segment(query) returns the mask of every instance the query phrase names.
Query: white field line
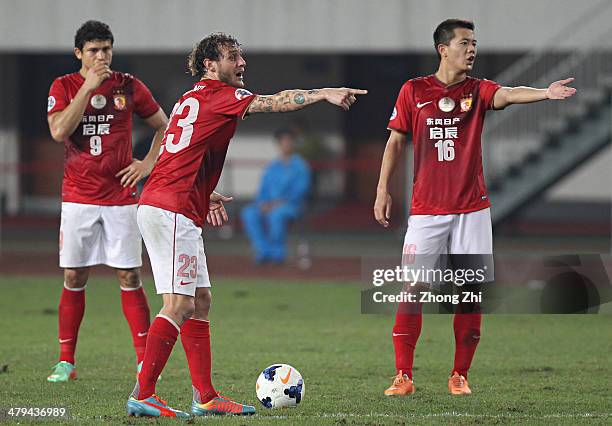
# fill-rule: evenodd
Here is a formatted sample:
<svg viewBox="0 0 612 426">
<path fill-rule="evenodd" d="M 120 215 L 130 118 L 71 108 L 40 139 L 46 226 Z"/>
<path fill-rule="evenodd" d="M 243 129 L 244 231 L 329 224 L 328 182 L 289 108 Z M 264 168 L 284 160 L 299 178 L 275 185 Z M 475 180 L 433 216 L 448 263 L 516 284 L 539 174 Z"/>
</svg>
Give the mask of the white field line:
<svg viewBox="0 0 612 426">
<path fill-rule="evenodd" d="M 404 414 L 370 413 L 365 414 L 355 413 L 325 413 L 310 415 L 301 415 L 291 416 L 285 415 L 257 416 L 251 417 L 254 419 L 274 419 L 285 420 L 292 419 L 296 420 L 314 418 L 387 418 L 391 419 L 412 418 L 450 418 L 454 417 L 477 418 L 502 419 L 568 419 L 591 418 L 612 418 L 612 413 L 556 413 L 536 415 L 528 414 L 476 414 L 453 412 L 444 412 L 442 413 L 416 414 Z M 215 417 L 208 420 L 215 420 Z"/>
</svg>

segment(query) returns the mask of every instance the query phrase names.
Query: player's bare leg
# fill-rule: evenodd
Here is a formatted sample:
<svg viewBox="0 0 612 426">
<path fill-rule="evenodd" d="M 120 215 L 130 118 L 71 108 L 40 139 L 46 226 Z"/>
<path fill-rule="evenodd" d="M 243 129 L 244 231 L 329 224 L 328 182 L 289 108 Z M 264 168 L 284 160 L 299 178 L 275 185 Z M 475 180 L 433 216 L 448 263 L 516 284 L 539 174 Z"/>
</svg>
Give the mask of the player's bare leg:
<svg viewBox="0 0 612 426">
<path fill-rule="evenodd" d="M 76 378 L 75 359 L 75 354 L 79 328 L 84 314 L 85 306 L 85 289 L 89 274 L 89 268 L 66 268 L 64 271 L 64 287 L 61 295 L 58 312 L 59 331 L 58 336 L 60 347 L 60 352 L 59 361 L 53 368 L 52 374 L 46 379 L 50 382 L 66 382 Z"/>
<path fill-rule="evenodd" d="M 209 319 L 208 317 L 212 301 L 212 294 L 209 288 L 203 287 L 201 288 L 196 288 L 195 303 L 195 310 L 192 318 L 199 319 L 199 320 L 208 321 Z"/>
<path fill-rule="evenodd" d="M 117 277 L 119 281 L 121 292 L 121 302 L 124 315 L 129 325 L 137 358 L 137 365 L 142 362 L 144 355 L 147 335 L 150 324 L 150 311 L 147 300 L 141 280 L 139 267 L 130 269 L 116 269 Z"/>
<path fill-rule="evenodd" d="M 210 323 L 208 318 L 212 297 L 210 288 L 202 287 L 196 289 L 195 300 L 195 310 L 191 318 L 185 321 L 181 328 L 181 340 L 187 357 L 192 383 L 193 392 L 192 413 L 199 416 L 221 414 L 248 415 L 256 413 L 254 407 L 237 403 L 219 395 L 212 384 L 211 375 L 212 366 L 210 338 Z"/>
<path fill-rule="evenodd" d="M 65 287 L 72 289 L 77 289 L 81 288 L 85 286 L 88 280 L 90 268 L 88 267 L 84 267 L 80 268 L 64 268 L 64 277 Z"/>
<path fill-rule="evenodd" d="M 182 324 L 193 315 L 195 308 L 194 297 L 178 294 L 162 294 L 164 305 L 160 312 L 155 318 L 149 329 L 143 362 L 142 369 L 138 376 L 136 385 L 127 403 L 127 415 L 159 417 L 190 417 L 187 413 L 172 408 L 164 401 L 155 394 L 155 384 L 168 359 L 175 344 Z"/>
</svg>

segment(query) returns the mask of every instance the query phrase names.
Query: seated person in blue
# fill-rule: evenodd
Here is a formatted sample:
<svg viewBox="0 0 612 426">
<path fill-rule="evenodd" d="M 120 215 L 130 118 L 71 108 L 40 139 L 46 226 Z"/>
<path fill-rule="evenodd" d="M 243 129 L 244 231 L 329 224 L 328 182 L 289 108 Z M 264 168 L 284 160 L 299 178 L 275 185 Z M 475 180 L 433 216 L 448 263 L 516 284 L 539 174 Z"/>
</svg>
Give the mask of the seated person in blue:
<svg viewBox="0 0 612 426">
<path fill-rule="evenodd" d="M 255 262 L 260 263 L 270 262 L 281 263 L 285 261 L 287 255 L 286 240 L 287 226 L 289 222 L 298 218 L 303 210 L 305 199 L 310 187 L 310 170 L 308 165 L 298 154 L 294 153 L 294 135 L 289 129 L 280 129 L 275 134 L 275 138 L 278 143 L 280 157 L 270 163 L 265 170 L 256 201 L 246 206 L 241 213 L 244 228 L 251 242 L 255 255 Z"/>
</svg>

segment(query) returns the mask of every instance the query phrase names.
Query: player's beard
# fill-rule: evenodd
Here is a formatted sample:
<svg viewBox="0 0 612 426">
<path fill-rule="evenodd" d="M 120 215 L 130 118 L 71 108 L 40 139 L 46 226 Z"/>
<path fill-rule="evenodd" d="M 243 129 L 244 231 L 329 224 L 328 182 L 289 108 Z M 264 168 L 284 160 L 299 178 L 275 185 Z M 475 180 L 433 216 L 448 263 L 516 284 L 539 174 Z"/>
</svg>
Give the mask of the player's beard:
<svg viewBox="0 0 612 426">
<path fill-rule="evenodd" d="M 220 71 L 218 75 L 219 75 L 219 80 L 233 87 L 241 88 L 245 86 L 244 85 L 243 81 L 236 76 L 235 72 L 222 72 Z"/>
</svg>

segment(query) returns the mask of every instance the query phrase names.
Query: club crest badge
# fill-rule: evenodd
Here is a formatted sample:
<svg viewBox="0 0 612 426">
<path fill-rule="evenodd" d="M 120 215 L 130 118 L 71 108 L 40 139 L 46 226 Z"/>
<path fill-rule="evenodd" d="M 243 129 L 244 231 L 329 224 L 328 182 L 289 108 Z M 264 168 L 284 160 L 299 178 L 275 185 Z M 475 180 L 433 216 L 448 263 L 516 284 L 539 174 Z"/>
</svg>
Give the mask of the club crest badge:
<svg viewBox="0 0 612 426">
<path fill-rule="evenodd" d="M 47 112 L 48 112 L 52 110 L 56 104 L 56 100 L 54 96 L 50 96 L 48 97 L 48 101 Z"/>
<path fill-rule="evenodd" d="M 438 103 L 438 106 L 441 111 L 446 112 L 451 112 L 455 107 L 455 102 L 452 98 L 448 97 L 443 97 L 445 98 L 440 99 Z"/>
<path fill-rule="evenodd" d="M 241 100 L 249 96 L 252 96 L 252 93 L 249 91 L 245 89 L 236 89 L 235 94 L 236 99 Z"/>
<path fill-rule="evenodd" d="M 472 94 L 469 94 L 469 95 L 465 97 L 460 100 L 460 111 L 463 113 L 467 112 L 471 109 L 472 105 L 473 97 L 472 99 Z"/>
<path fill-rule="evenodd" d="M 397 115 L 397 110 L 395 106 L 394 108 L 391 115 L 389 119 L 389 121 L 391 121 L 395 119 Z"/>
<path fill-rule="evenodd" d="M 121 93 L 114 93 L 113 98 L 114 106 L 115 110 L 122 111 L 126 109 L 126 105 L 127 105 L 125 94 Z"/>
<path fill-rule="evenodd" d="M 105 96 L 104 96 L 100 94 L 95 94 L 91 99 L 90 103 L 93 108 L 97 109 L 101 109 L 105 107 L 107 102 Z"/>
</svg>

